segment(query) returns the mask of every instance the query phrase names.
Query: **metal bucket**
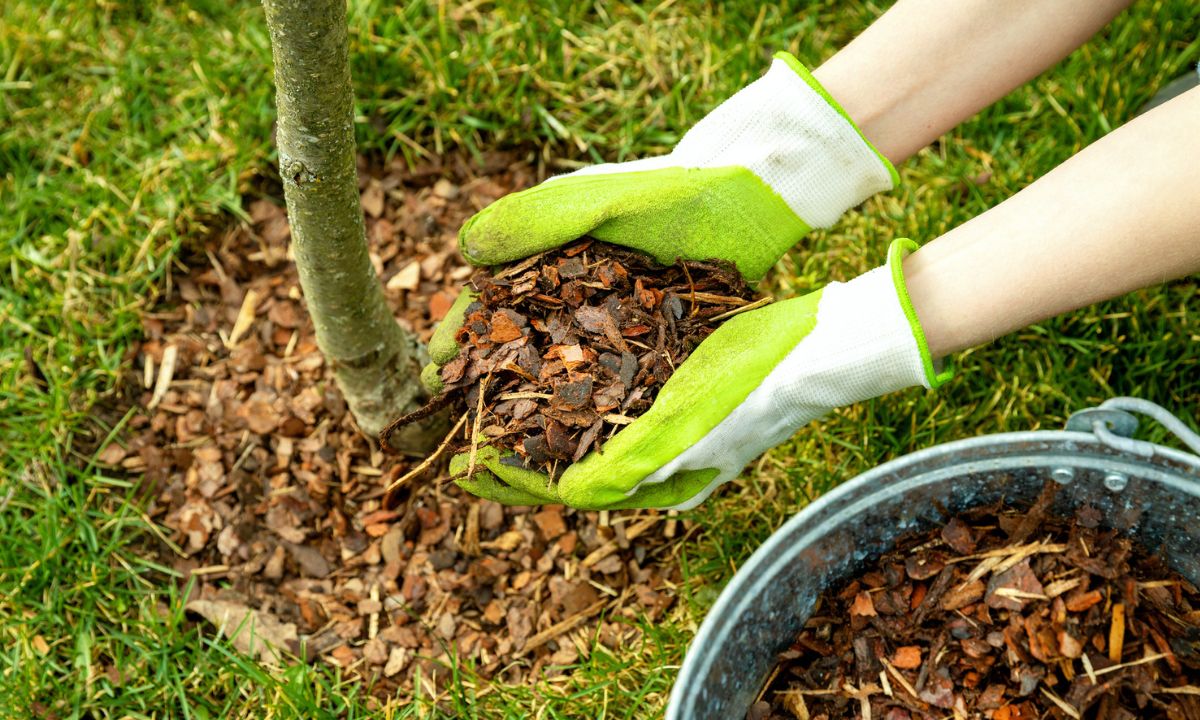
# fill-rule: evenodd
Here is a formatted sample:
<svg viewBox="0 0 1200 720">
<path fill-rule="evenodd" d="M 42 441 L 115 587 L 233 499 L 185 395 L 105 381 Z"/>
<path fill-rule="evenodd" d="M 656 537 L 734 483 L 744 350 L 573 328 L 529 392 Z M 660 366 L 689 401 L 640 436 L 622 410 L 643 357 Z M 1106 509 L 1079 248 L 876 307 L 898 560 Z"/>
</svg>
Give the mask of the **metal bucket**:
<svg viewBox="0 0 1200 720">
<path fill-rule="evenodd" d="M 1163 557 L 1186 578 L 1200 585 L 1200 457 L 1130 438 L 1138 424 L 1131 411 L 1153 415 L 1200 456 L 1200 437 L 1160 406 L 1130 398 L 1118 398 L 1072 416 L 1066 430 L 1008 433 L 952 442 L 901 457 L 848 481 L 801 511 L 771 536 L 735 575 L 714 604 L 690 647 L 670 697 L 666 720 L 743 719 L 773 666 L 777 653 L 787 646 L 806 621 L 824 587 L 850 576 L 891 547 L 900 535 L 930 528 L 945 521 L 939 507 L 953 513 L 1001 499 L 1016 505 L 1031 504 L 1048 478 L 1063 484 L 1055 510 L 1066 514 L 1086 504 L 1103 511 L 1107 525 L 1124 531 Z"/>
</svg>

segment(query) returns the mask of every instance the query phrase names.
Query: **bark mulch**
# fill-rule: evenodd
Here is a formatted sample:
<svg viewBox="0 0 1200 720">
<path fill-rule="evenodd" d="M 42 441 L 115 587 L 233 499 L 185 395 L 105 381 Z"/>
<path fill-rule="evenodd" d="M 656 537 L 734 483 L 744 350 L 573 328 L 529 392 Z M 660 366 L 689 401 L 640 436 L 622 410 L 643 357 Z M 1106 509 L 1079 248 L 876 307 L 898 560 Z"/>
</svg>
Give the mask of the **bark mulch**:
<svg viewBox="0 0 1200 720">
<path fill-rule="evenodd" d="M 253 223 L 220 232 L 190 258 L 188 274 L 171 278 L 168 297 L 143 317 L 145 339 L 132 358 L 141 392 L 127 444 L 109 446 L 100 459 L 108 466 L 143 478 L 150 516 L 169 531 L 148 553 L 180 573 L 179 586 L 195 581 L 187 606 L 193 617 L 233 631 L 248 616 L 257 625 L 258 643 L 239 635 L 234 643 L 266 662 L 280 662 L 278 652 L 303 653 L 303 661 L 337 665 L 374 681 L 377 695 L 408 697 L 418 668 L 427 694 L 445 688 L 449 649 L 497 682 L 522 683 L 557 673 L 589 652 L 593 638 L 614 649 L 637 641 L 636 617 L 658 618 L 670 608 L 680 573 L 671 556 L 675 545 L 696 529 L 658 512 L 593 513 L 557 507 L 513 508 L 479 500 L 444 482 L 405 487 L 384 507 L 385 487 L 417 461 L 386 458 L 373 441 L 358 433 L 317 348 L 288 249 L 289 228 L 282 208 L 271 200 L 255 200 L 247 207 Z M 535 183 L 535 172 L 512 155 L 490 154 L 483 169 L 455 157 L 415 169 L 359 166 L 371 255 L 399 319 L 426 341 L 472 272 L 456 251 L 456 232 L 466 218 L 500 196 Z"/>
<path fill-rule="evenodd" d="M 470 282 L 478 299 L 467 307 L 456 339 L 463 350 L 440 370 L 445 390 L 426 407 L 396 421 L 382 437 L 436 407 L 450 406 L 476 429 L 463 439 L 459 450 L 470 450 L 482 442 L 512 452 L 523 466 L 557 478 L 561 469 L 578 460 L 647 410 L 672 373 L 724 319 L 768 301 L 750 302 L 753 294 L 732 263 L 681 261 L 665 266 L 638 252 L 590 239 L 584 239 L 497 269 L 477 271 Z"/>
<path fill-rule="evenodd" d="M 822 594 L 812 616 L 781 658 L 750 718 L 928 720 L 944 718 L 1118 720 L 1150 719 L 1197 720 L 1200 708 L 1200 590 L 1117 532 L 1104 529 L 1100 511 L 1085 507 L 1068 520 L 1048 514 L 1057 485 L 1049 483 L 1036 504 L 1027 512 L 996 505 L 968 512 L 937 530 L 910 536 L 859 577 Z"/>
</svg>

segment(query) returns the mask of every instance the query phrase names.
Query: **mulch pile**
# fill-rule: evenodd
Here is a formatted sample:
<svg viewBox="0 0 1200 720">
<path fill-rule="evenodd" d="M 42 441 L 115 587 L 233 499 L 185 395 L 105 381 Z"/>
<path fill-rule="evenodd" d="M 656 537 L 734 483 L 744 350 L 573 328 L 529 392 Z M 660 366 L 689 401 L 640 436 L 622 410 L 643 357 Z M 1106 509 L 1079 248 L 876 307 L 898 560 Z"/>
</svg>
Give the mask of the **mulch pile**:
<svg viewBox="0 0 1200 720">
<path fill-rule="evenodd" d="M 761 303 L 750 303 L 752 293 L 732 263 L 683 261 L 665 267 L 642 253 L 586 238 L 503 267 L 476 272 L 470 283 L 479 296 L 466 310 L 463 325 L 455 336 L 462 350 L 440 370 L 445 389 L 428 407 L 456 406 L 481 433 L 465 440 L 463 450 L 480 442 L 515 452 L 524 467 L 545 472 L 552 478 L 649 408 L 661 387 L 688 356 L 725 318 Z M 409 418 L 401 418 L 392 428 L 402 426 Z"/>
<path fill-rule="evenodd" d="M 253 223 L 216 234 L 189 261 L 189 274 L 170 278 L 168 297 L 143 317 L 145 340 L 131 360 L 140 392 L 126 439 L 105 449 L 101 462 L 141 478 L 150 516 L 170 531 L 145 552 L 180 573 L 179 586 L 195 581 L 186 605 L 194 619 L 231 632 L 249 616 L 266 647 L 240 635 L 234 643 L 267 662 L 278 662 L 277 652 L 303 653 L 306 661 L 335 664 L 370 681 L 377 697 L 409 698 L 419 670 L 424 696 L 439 697 L 448 684 L 450 651 L 496 682 L 521 683 L 557 673 L 589 652 L 595 638 L 610 648 L 635 647 L 639 631 L 631 618 L 659 618 L 671 606 L 679 571 L 670 558 L 672 547 L 697 530 L 659 512 L 587 513 L 551 506 L 536 509 L 505 507 L 467 495 L 451 484 L 433 483 L 406 487 L 384 507 L 384 488 L 410 464 L 387 457 L 354 424 L 317 347 L 288 250 L 289 227 L 277 202 L 257 199 L 247 206 Z M 401 321 L 426 341 L 472 272 L 458 254 L 455 234 L 467 217 L 504 194 L 534 184 L 535 172 L 512 155 L 490 154 L 483 169 L 455 157 L 409 171 L 399 166 L 359 168 L 372 259 Z"/>
<path fill-rule="evenodd" d="M 1056 485 L 1050 482 L 1032 509 L 1024 513 L 997 505 L 968 512 L 937 530 L 908 537 L 863 575 L 823 594 L 808 622 L 781 658 L 750 718 L 926 720 L 945 718 L 1119 720 L 1149 719 L 1196 720 L 1200 713 L 1200 590 L 1115 531 L 1104 530 L 1100 511 L 1085 507 L 1068 520 L 1049 515 Z"/>
</svg>

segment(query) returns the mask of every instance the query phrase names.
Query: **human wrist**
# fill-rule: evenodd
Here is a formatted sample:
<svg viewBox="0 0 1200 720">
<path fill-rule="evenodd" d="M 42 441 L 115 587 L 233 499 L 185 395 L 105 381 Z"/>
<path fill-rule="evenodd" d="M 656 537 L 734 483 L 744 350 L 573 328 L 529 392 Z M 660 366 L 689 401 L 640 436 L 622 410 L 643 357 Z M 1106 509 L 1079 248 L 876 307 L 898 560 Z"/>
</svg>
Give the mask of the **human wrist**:
<svg viewBox="0 0 1200 720">
<path fill-rule="evenodd" d="M 909 325 L 921 362 L 925 378 L 925 385 L 930 388 L 935 388 L 946 382 L 954 373 L 944 357 L 950 353 L 940 345 L 934 346 L 930 343 L 927 329 L 913 301 L 911 291 L 911 279 L 908 274 L 905 262 L 919 247 L 916 242 L 906 238 L 893 240 L 889 248 L 887 266 L 900 307 Z"/>
<path fill-rule="evenodd" d="M 920 323 L 931 357 L 937 360 L 979 344 L 980 321 L 971 322 L 971 308 L 963 303 L 965 284 L 975 283 L 972 278 L 947 274 L 943 260 L 932 246 L 904 257 L 902 265 L 911 306 Z"/>
<path fill-rule="evenodd" d="M 899 176 L 891 159 L 877 148 L 856 117 L 850 113 L 838 99 L 837 93 L 831 91 L 818 76 L 818 71 L 810 71 L 793 54 L 784 51 L 774 53 L 774 59 L 782 61 L 786 64 L 823 100 L 844 119 L 846 123 L 858 136 L 866 147 L 874 154 L 889 176 L 892 188 L 899 183 Z M 865 109 L 857 113 L 873 124 L 882 112 L 869 112 Z"/>
<path fill-rule="evenodd" d="M 844 60 L 840 52 L 812 71 L 812 75 L 832 96 L 837 98 L 842 109 L 872 146 L 893 165 L 898 165 L 912 155 L 917 146 L 895 130 L 897 123 L 893 120 L 901 93 L 882 92 L 872 78 L 862 76 L 861 69 Z"/>
</svg>

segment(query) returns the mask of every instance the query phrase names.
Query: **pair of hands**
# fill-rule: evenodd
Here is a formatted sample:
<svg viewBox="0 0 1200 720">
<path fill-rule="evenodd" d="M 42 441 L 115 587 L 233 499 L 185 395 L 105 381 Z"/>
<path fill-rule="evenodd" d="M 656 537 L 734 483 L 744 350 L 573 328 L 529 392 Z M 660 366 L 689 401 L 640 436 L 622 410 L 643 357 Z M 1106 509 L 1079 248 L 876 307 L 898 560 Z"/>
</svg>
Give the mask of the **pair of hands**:
<svg viewBox="0 0 1200 720">
<path fill-rule="evenodd" d="M 585 509 L 648 507 L 689 509 L 759 455 L 829 409 L 916 384 L 939 383 L 905 292 L 899 262 L 914 243 L 896 241 L 886 266 L 853 281 L 734 316 L 709 336 L 673 374 L 647 412 L 552 481 L 485 446 L 476 452 L 476 473 L 457 482 L 471 493 L 508 504 L 561 503 Z M 670 154 L 631 162 L 593 166 L 498 200 L 468 221 L 460 232 L 460 250 L 473 265 L 509 263 L 568 243 L 584 235 L 642 251 L 664 263 L 717 258 L 733 262 L 748 280 L 756 281 L 811 228 L 831 225 L 846 209 L 896 182 L 895 169 L 870 145 L 836 103 L 792 56 L 780 53 L 768 73 L 714 110 L 689 131 Z M 454 338 L 472 294 L 465 288 L 429 343 L 432 364 L 422 376 L 427 386 L 439 392 L 438 369 L 459 353 Z M 465 473 L 470 460 L 463 454 L 451 460 L 451 474 Z"/>
</svg>

